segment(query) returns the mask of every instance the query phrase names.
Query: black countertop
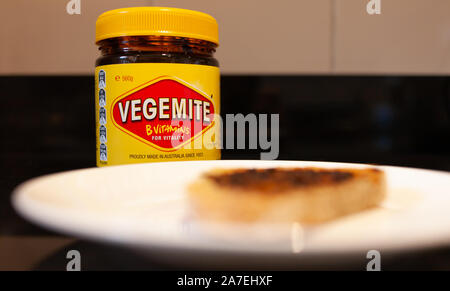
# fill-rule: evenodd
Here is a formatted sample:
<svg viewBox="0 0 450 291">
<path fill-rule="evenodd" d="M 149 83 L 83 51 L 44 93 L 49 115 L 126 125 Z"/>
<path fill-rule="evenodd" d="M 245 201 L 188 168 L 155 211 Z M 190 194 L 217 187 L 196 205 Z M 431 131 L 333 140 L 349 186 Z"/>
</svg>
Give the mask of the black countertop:
<svg viewBox="0 0 450 291">
<path fill-rule="evenodd" d="M 222 81 L 222 113 L 280 113 L 280 159 L 351 162 L 396 165 L 450 171 L 450 77 L 421 77 L 391 76 L 386 77 L 280 76 L 223 76 Z M 17 238 L 20 243 L 32 238 L 65 239 L 65 237 L 33 225 L 20 218 L 11 207 L 10 196 L 13 189 L 20 183 L 30 178 L 50 173 L 95 166 L 94 91 L 92 77 L 50 77 L 0 77 L 0 97 L 3 104 L 0 108 L 0 237 Z M 58 259 L 67 248 L 76 247 L 83 248 L 86 253 L 95 253 L 95 260 L 91 260 L 86 269 L 169 269 L 177 267 L 143 261 L 127 252 L 125 260 L 122 249 L 116 259 L 110 257 L 116 248 L 100 246 L 95 243 L 70 239 L 63 247 L 57 242 L 54 252 L 30 265 L 29 269 L 59 269 L 66 258 Z M 450 269 L 450 253 L 448 247 L 407 254 L 389 264 L 389 269 Z M 223 150 L 223 159 L 259 159 L 259 150 Z M 0 245 L 0 256 L 8 251 Z M 6 269 L 9 262 L 0 260 Z"/>
</svg>

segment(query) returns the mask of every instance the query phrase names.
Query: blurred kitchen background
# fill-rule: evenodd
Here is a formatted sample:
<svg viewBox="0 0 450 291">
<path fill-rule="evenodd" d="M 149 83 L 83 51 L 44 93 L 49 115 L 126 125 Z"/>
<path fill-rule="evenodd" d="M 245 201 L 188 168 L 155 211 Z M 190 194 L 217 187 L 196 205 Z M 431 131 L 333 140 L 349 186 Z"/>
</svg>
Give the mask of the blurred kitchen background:
<svg viewBox="0 0 450 291">
<path fill-rule="evenodd" d="M 369 15 L 366 11 L 367 0 L 182 0 L 81 0 L 81 15 L 69 15 L 66 11 L 67 0 L 13 0 L 0 3 L 0 96 L 2 104 L 0 108 L 0 243 L 9 247 L 9 251 L 0 252 L 0 261 L 17 247 L 17 241 L 6 236 L 44 235 L 38 255 L 32 248 L 37 244 L 27 241 L 31 250 L 24 257 L 45 256 L 47 246 L 64 244 L 66 238 L 54 238 L 51 234 L 29 224 L 17 216 L 9 205 L 10 193 L 17 184 L 32 177 L 53 172 L 95 166 L 94 79 L 94 63 L 99 54 L 94 39 L 96 17 L 110 9 L 132 6 L 169 6 L 192 9 L 210 13 L 219 22 L 220 44 L 216 55 L 221 67 L 222 113 L 280 113 L 280 159 L 337 161 L 397 165 L 450 171 L 450 0 L 382 0 L 381 15 Z M 223 150 L 223 159 L 259 158 L 259 151 Z M 23 268 L 24 262 L 17 262 L 17 269 Z M 45 242 L 46 237 L 54 240 Z"/>
</svg>

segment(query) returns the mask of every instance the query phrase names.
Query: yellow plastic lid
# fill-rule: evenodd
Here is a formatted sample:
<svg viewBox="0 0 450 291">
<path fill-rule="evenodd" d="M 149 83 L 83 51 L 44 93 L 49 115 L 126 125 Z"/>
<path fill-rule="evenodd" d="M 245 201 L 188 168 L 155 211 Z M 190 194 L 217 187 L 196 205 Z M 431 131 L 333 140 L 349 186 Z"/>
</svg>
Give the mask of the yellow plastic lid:
<svg viewBox="0 0 450 291">
<path fill-rule="evenodd" d="M 96 23 L 96 43 L 105 39 L 123 36 L 141 36 L 145 35 L 174 36 L 191 38 L 209 41 L 219 45 L 218 32 L 218 25 L 216 20 L 211 16 L 205 13 L 191 10 L 165 7 L 133 7 L 131 8 L 125 8 L 108 11 L 99 16 Z"/>
</svg>

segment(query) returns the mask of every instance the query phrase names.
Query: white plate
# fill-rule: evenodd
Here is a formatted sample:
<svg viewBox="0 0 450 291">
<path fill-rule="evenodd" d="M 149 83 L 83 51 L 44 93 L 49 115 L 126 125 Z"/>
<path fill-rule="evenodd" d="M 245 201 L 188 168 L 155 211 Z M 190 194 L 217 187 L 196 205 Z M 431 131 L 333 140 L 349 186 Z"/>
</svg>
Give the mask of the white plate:
<svg viewBox="0 0 450 291">
<path fill-rule="evenodd" d="M 163 256 L 176 252 L 180 254 L 192 251 L 196 253 L 227 253 L 242 255 L 268 255 L 286 258 L 295 254 L 320 256 L 364 252 L 372 249 L 394 251 L 450 244 L 450 174 L 443 172 L 386 166 L 378 167 L 386 171 L 388 182 L 388 197 L 380 207 L 313 227 L 304 227 L 299 224 L 273 225 L 218 224 L 196 221 L 190 217 L 184 187 L 204 171 L 216 167 L 300 167 L 307 166 L 330 167 L 370 167 L 369 165 L 334 163 L 290 161 L 196 161 L 144 164 L 86 169 L 50 175 L 30 180 L 19 186 L 13 196 L 13 205 L 19 213 L 36 224 L 64 233 L 107 242 L 112 242 L 152 250 L 163 250 Z"/>
</svg>

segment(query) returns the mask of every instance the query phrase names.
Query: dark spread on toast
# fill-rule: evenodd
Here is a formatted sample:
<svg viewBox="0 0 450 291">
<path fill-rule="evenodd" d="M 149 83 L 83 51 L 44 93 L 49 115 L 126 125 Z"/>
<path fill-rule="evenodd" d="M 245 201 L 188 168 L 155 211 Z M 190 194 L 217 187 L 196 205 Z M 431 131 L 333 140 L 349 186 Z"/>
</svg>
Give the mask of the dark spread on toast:
<svg viewBox="0 0 450 291">
<path fill-rule="evenodd" d="M 205 176 L 219 185 L 225 187 L 235 187 L 264 192 L 276 192 L 293 189 L 300 187 L 323 185 L 329 185 L 338 184 L 347 181 L 355 175 L 352 172 L 340 169 L 339 170 L 310 168 L 270 168 L 266 169 L 237 169 L 232 171 L 207 175 Z"/>
</svg>

